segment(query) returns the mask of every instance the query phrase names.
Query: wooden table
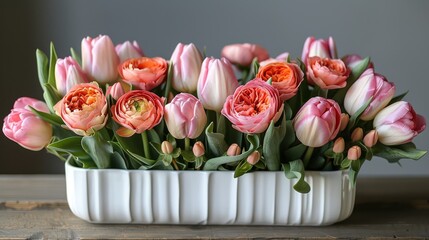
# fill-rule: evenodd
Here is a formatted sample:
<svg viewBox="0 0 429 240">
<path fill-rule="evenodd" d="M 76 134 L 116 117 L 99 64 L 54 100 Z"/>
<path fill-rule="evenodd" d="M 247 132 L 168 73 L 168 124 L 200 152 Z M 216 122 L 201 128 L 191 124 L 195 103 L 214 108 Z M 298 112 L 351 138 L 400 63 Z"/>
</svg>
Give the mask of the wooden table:
<svg viewBox="0 0 429 240">
<path fill-rule="evenodd" d="M 276 239 L 291 238 L 296 239 L 321 238 L 325 239 L 340 238 L 347 239 L 351 238 L 392 239 L 429 239 L 429 178 L 360 178 L 358 182 L 356 203 L 354 212 L 350 218 L 340 223 L 324 227 L 239 226 L 186 226 L 164 225 L 100 225 L 88 223 L 74 216 L 69 210 L 65 196 L 65 184 L 63 175 L 0 175 L 0 239 L 188 239 L 192 238 L 215 239 L 248 239 L 261 238 Z"/>
</svg>

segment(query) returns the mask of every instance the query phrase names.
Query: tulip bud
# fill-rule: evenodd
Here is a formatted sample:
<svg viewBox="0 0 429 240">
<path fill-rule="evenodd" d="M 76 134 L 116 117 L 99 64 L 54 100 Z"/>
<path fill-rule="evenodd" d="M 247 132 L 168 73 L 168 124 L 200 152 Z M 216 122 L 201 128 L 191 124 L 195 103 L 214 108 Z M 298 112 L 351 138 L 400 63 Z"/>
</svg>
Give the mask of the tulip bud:
<svg viewBox="0 0 429 240">
<path fill-rule="evenodd" d="M 200 157 L 204 155 L 205 153 L 205 148 L 202 142 L 200 141 L 199 141 L 195 143 L 192 150 L 194 155 L 196 156 L 194 157 Z"/>
<path fill-rule="evenodd" d="M 352 146 L 354 147 L 349 148 L 347 158 L 350 160 L 358 160 L 360 158 L 361 154 L 361 148 L 358 146 Z"/>
<path fill-rule="evenodd" d="M 193 43 L 187 45 L 179 43 L 176 47 L 170 59 L 173 65 L 173 72 L 172 85 L 175 90 L 179 92 L 183 92 L 192 93 L 197 90 L 197 85 L 203 59 L 201 54 Z"/>
<path fill-rule="evenodd" d="M 232 63 L 241 66 L 249 66 L 252 62 L 254 58 L 257 58 L 258 62 L 264 61 L 270 57 L 266 49 L 261 46 L 257 44 L 244 43 L 242 44 L 233 44 L 225 46 L 222 50 L 221 55 Z"/>
<path fill-rule="evenodd" d="M 230 145 L 227 151 L 227 155 L 230 156 L 235 156 L 240 154 L 241 153 L 241 149 L 238 144 L 234 143 Z"/>
<path fill-rule="evenodd" d="M 56 87 L 59 93 L 63 96 L 68 92 L 71 88 L 80 83 L 88 83 L 87 77 L 77 62 L 71 57 L 67 57 L 63 59 L 58 58 L 55 67 L 55 75 Z"/>
<path fill-rule="evenodd" d="M 129 42 L 131 41 L 127 41 L 121 44 L 117 44 L 115 48 L 117 55 L 119 56 L 120 62 L 123 62 L 128 59 L 133 58 L 139 58 L 144 56 L 143 52 L 136 41 L 133 41 L 133 43 Z"/>
<path fill-rule="evenodd" d="M 197 98 L 192 95 L 188 93 L 180 93 L 174 97 L 172 101 L 165 106 L 164 117 L 169 133 L 175 138 L 179 139 L 188 138 L 195 139 L 201 134 L 205 127 L 207 121 L 207 117 L 204 109 L 201 103 Z"/>
<path fill-rule="evenodd" d="M 334 40 L 331 36 L 327 39 L 319 39 L 317 40 L 313 37 L 308 37 L 305 42 L 304 45 L 302 55 L 302 61 L 306 64 L 309 57 L 317 56 L 323 58 L 327 58 L 336 59 L 337 57 L 337 52 Z"/>
<path fill-rule="evenodd" d="M 207 58 L 203 61 L 201 72 L 199 76 L 198 84 L 197 89 L 198 97 L 205 109 L 213 110 L 218 112 L 222 109 L 227 97 L 230 95 L 232 95 L 239 84 L 237 79 L 232 68 L 232 66 L 228 60 L 224 58 L 221 59 Z"/>
<path fill-rule="evenodd" d="M 320 97 L 313 97 L 303 105 L 294 118 L 294 127 L 297 137 L 304 145 L 312 147 L 321 147 L 337 136 L 340 127 L 341 111 L 339 105 L 333 100 Z"/>
<path fill-rule="evenodd" d="M 173 151 L 173 145 L 168 141 L 163 141 L 161 145 L 161 149 L 164 154 L 171 154 Z"/>
<path fill-rule="evenodd" d="M 130 85 L 124 83 L 118 82 L 108 87 L 106 91 L 106 96 L 110 96 L 109 95 L 114 99 L 117 100 L 123 95 L 127 92 L 131 90 L 131 89 Z"/>
<path fill-rule="evenodd" d="M 338 137 L 334 143 L 333 150 L 334 153 L 340 153 L 344 152 L 345 147 L 345 143 L 344 138 L 340 137 L 339 138 Z"/>
<path fill-rule="evenodd" d="M 412 141 L 412 139 L 425 129 L 426 125 L 426 121 L 424 117 L 416 113 L 413 108 L 410 104 L 404 101 L 399 101 L 388 106 L 379 112 L 374 119 L 373 125 L 376 130 L 378 134 L 378 138 L 380 142 L 386 145 L 397 145 L 407 143 Z"/>
<path fill-rule="evenodd" d="M 373 147 L 377 142 L 378 140 L 378 134 L 376 130 L 371 130 L 368 134 L 367 133 L 363 139 L 364 145 L 369 148 Z"/>
<path fill-rule="evenodd" d="M 351 115 L 355 114 L 356 112 L 370 100 L 370 103 L 363 113 L 361 114 L 360 119 L 367 121 L 372 120 L 378 112 L 382 109 L 389 103 L 393 96 L 395 92 L 395 87 L 393 83 L 388 82 L 386 78 L 380 74 L 374 73 L 374 69 L 369 68 L 358 78 L 354 84 L 350 87 L 345 96 L 344 102 L 344 106 L 347 112 Z"/>
<path fill-rule="evenodd" d="M 255 151 L 249 155 L 246 160 L 249 164 L 254 165 L 259 162 L 259 161 L 261 157 L 261 153 L 260 155 L 259 151 Z"/>
<path fill-rule="evenodd" d="M 349 121 L 349 117 L 350 118 L 348 114 L 344 113 L 342 113 L 341 116 L 341 120 L 340 131 L 343 131 L 347 126 Z"/>
<path fill-rule="evenodd" d="M 93 39 L 89 37 L 83 39 L 81 44 L 82 52 L 82 62 L 83 70 L 94 80 L 100 83 L 108 83 L 115 82 L 118 78 L 118 71 L 117 69 L 120 62 L 114 46 L 111 40 L 107 35 L 101 35 Z"/>
<path fill-rule="evenodd" d="M 363 136 L 363 129 L 359 127 L 359 128 L 354 129 L 354 130 L 351 135 L 351 140 L 354 142 L 362 140 Z"/>
</svg>

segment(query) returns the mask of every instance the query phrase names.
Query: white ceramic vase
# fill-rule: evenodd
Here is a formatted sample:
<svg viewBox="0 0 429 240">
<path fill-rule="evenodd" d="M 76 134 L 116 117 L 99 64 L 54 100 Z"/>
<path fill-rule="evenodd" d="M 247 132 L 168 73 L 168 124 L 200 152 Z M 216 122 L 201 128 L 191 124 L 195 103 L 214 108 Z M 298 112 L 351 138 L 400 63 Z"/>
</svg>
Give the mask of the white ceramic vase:
<svg viewBox="0 0 429 240">
<path fill-rule="evenodd" d="M 87 169 L 74 167 L 68 161 L 65 168 L 66 172 L 67 198 L 71 210 L 77 217 L 92 223 L 168 224 L 259 225 L 329 225 L 343 220 L 350 216 L 353 210 L 355 195 L 355 188 L 350 186 L 347 171 L 333 171 L 329 172 L 310 171 L 306 172 L 306 181 L 311 185 L 311 191 L 307 194 L 298 193 L 292 188 L 296 180 L 290 180 L 285 177 L 283 172 L 273 172 L 263 171 L 248 173 L 238 178 L 233 177 L 234 172 L 224 171 L 171 171 L 149 170 Z"/>
</svg>

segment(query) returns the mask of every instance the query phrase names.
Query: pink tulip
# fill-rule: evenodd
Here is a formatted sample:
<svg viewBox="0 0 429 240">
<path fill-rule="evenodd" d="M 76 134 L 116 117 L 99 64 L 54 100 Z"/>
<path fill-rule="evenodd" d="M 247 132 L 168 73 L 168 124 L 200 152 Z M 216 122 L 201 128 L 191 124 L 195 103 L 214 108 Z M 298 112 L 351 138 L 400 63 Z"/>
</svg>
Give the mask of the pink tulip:
<svg viewBox="0 0 429 240">
<path fill-rule="evenodd" d="M 278 90 L 261 79 L 253 79 L 245 85 L 237 88 L 233 95 L 228 96 L 221 113 L 233 124 L 232 127 L 241 132 L 251 134 L 264 132 L 272 121 L 276 122 L 280 117 L 283 111 L 283 104 L 279 96 Z"/>
<path fill-rule="evenodd" d="M 117 44 L 115 48 L 116 52 L 119 57 L 121 63 L 131 58 L 139 58 L 144 56 L 143 52 L 136 41 L 133 41 L 132 43 L 129 41 L 125 41 L 125 42 L 121 44 Z"/>
<path fill-rule="evenodd" d="M 342 58 L 342 60 L 346 65 L 349 69 L 353 69 L 363 58 L 359 55 L 355 54 L 350 54 L 352 55 L 347 55 Z M 367 68 L 374 68 L 374 66 L 372 62 L 370 62 Z"/>
<path fill-rule="evenodd" d="M 107 35 L 101 35 L 93 39 L 89 37 L 83 39 L 81 44 L 82 52 L 82 62 L 83 70 L 94 80 L 102 84 L 115 82 L 118 78 L 118 71 L 117 69 L 120 62 L 114 46 L 111 40 Z"/>
<path fill-rule="evenodd" d="M 165 121 L 170 134 L 177 139 L 189 138 L 194 139 L 198 137 L 202 132 L 204 130 L 207 119 L 205 111 L 202 104 L 197 98 L 192 95 L 188 93 L 182 93 L 175 96 L 172 101 L 165 106 Z"/>
<path fill-rule="evenodd" d="M 53 131 L 51 125 L 39 118 L 30 110 L 29 106 L 30 106 L 39 111 L 49 113 L 49 110 L 47 106 L 44 102 L 31 98 L 23 97 L 16 100 L 14 106 L 9 115 L 5 118 L 2 130 L 6 137 L 27 149 L 35 151 L 39 151 L 49 144 Z"/>
<path fill-rule="evenodd" d="M 120 124 L 122 127 L 117 130 L 117 134 L 123 137 L 129 137 L 136 133 L 140 134 L 145 131 L 151 129 L 160 123 L 164 115 L 164 99 L 153 93 L 143 90 L 133 90 L 122 95 L 118 100 L 116 104 L 111 107 L 111 111 L 113 120 Z"/>
<path fill-rule="evenodd" d="M 304 145 L 312 147 L 321 147 L 336 137 L 339 131 L 341 123 L 341 111 L 339 105 L 333 100 L 320 97 L 313 97 L 306 102 L 297 113 L 294 119 L 294 127 L 297 137 Z"/>
<path fill-rule="evenodd" d="M 395 87 L 393 83 L 387 81 L 387 79 L 383 76 L 374 72 L 374 69 L 370 68 L 364 72 L 354 84 L 350 87 L 345 96 L 344 102 L 344 106 L 347 112 L 351 115 L 355 114 L 371 97 L 372 99 L 369 105 L 359 118 L 365 121 L 368 121 L 373 119 L 377 113 L 387 105 L 395 94 Z"/>
<path fill-rule="evenodd" d="M 239 84 L 237 79 L 232 68 L 232 66 L 228 60 L 224 58 L 221 59 L 207 58 L 203 61 L 201 72 L 199 76 L 197 88 L 198 97 L 201 102 L 206 109 L 213 110 L 219 113 L 225 102 L 226 98 L 230 95 L 234 93 Z"/>
<path fill-rule="evenodd" d="M 321 58 L 327 58 L 336 59 L 337 57 L 337 51 L 334 39 L 331 36 L 327 39 L 319 39 L 317 40 L 313 37 L 308 37 L 305 42 L 304 45 L 302 55 L 302 60 L 306 65 L 307 63 L 307 58 L 317 56 Z"/>
<path fill-rule="evenodd" d="M 54 107 L 56 114 L 60 116 L 69 129 L 79 135 L 84 136 L 92 135 L 96 131 L 104 127 L 106 123 L 108 115 L 107 109 L 108 107 L 107 102 L 102 90 L 98 86 L 97 84 L 87 83 L 82 83 L 74 86 Z"/>
<path fill-rule="evenodd" d="M 58 58 L 55 66 L 55 74 L 56 86 L 59 93 L 63 96 L 72 88 L 76 85 L 82 83 L 87 83 L 88 81 L 87 77 L 77 62 L 71 57 L 67 57 L 63 59 Z"/>
<path fill-rule="evenodd" d="M 114 99 L 117 100 L 123 95 L 127 92 L 130 91 L 130 87 L 128 84 L 120 82 L 118 82 L 108 87 L 106 91 L 106 96 L 110 96 L 109 95 Z"/>
<path fill-rule="evenodd" d="M 315 56 L 317 57 L 309 57 L 307 60 L 307 75 L 309 83 L 318 85 L 322 89 L 336 89 L 345 87 L 347 83 L 346 81 L 350 73 L 350 71 L 341 60 L 337 59 L 322 58 Z"/>
<path fill-rule="evenodd" d="M 416 114 L 412 106 L 408 103 L 404 101 L 399 101 L 388 106 L 380 111 L 376 116 L 373 121 L 373 125 L 376 130 L 378 134 L 378 138 L 380 142 L 386 145 L 397 145 L 409 142 L 411 142 L 413 138 L 424 130 L 426 126 L 426 122 L 424 117 L 418 114 Z"/>
<path fill-rule="evenodd" d="M 174 68 L 173 73 L 172 85 L 175 90 L 179 92 L 183 92 L 192 93 L 197 90 L 197 84 L 200 72 L 203 59 L 201 54 L 197 48 L 192 43 L 187 45 L 179 43 L 176 47 L 170 59 L 171 59 Z"/>
<path fill-rule="evenodd" d="M 166 77 L 168 66 L 167 62 L 162 58 L 158 57 L 152 58 L 144 57 L 139 58 L 135 58 L 129 59 L 122 63 L 118 68 L 120 76 L 123 78 L 123 81 L 134 86 L 139 89 L 149 91 L 163 83 Z"/>
<path fill-rule="evenodd" d="M 261 46 L 257 44 L 244 43 L 242 44 L 233 44 L 225 46 L 222 50 L 221 56 L 226 58 L 232 63 L 241 66 L 249 66 L 252 62 L 255 57 L 260 62 L 265 60 L 269 58 L 269 55 L 266 49 Z"/>
</svg>

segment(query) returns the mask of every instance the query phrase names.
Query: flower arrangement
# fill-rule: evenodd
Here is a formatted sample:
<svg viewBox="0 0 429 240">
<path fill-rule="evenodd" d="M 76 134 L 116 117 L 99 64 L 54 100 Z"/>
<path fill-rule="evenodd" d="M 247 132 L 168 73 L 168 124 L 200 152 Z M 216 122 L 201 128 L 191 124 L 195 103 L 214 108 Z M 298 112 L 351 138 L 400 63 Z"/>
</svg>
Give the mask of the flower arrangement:
<svg viewBox="0 0 429 240">
<path fill-rule="evenodd" d="M 146 57 L 136 42 L 125 42 L 115 46 L 110 38 L 105 36 L 83 38 L 80 57 L 72 48 L 70 57 L 58 58 L 52 43 L 49 58 L 40 50 L 36 51 L 38 74 L 45 102 L 26 97 L 18 98 L 8 116 L 4 119 L 3 130 L 5 135 L 25 148 L 36 151 L 43 149 L 82 168 L 156 169 L 169 170 L 224 170 L 235 171 L 235 178 L 252 171 L 284 171 L 286 178 L 298 178 L 294 189 L 305 194 L 311 189 L 304 179 L 306 169 L 327 171 L 348 169 L 353 183 L 363 163 L 375 155 L 386 159 L 390 162 L 398 162 L 401 158 L 420 159 L 427 151 L 417 150 L 412 139 L 426 128 L 425 118 L 415 113 L 411 105 L 402 100 L 405 94 L 395 96 L 395 85 L 373 69 L 374 65 L 369 58 L 363 58 L 358 55 L 347 55 L 339 60 L 333 38 L 325 39 L 308 38 L 305 42 L 301 59 L 292 60 L 287 52 L 271 59 L 266 49 L 256 44 L 236 44 L 225 46 L 222 51 L 222 58 L 205 57 L 193 44 L 178 44 L 169 61 L 159 57 Z"/>
</svg>

